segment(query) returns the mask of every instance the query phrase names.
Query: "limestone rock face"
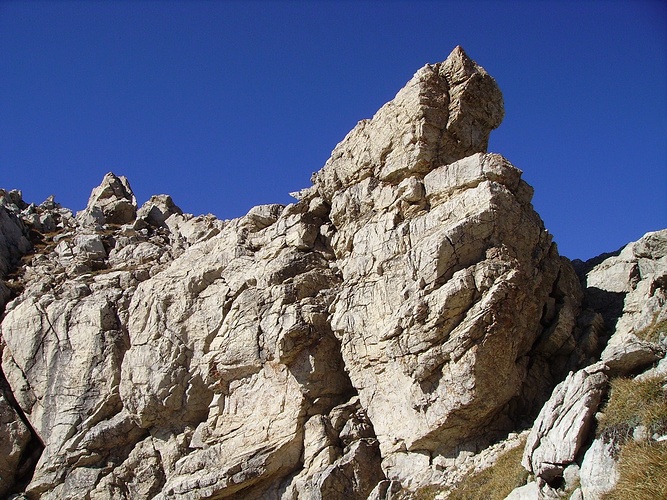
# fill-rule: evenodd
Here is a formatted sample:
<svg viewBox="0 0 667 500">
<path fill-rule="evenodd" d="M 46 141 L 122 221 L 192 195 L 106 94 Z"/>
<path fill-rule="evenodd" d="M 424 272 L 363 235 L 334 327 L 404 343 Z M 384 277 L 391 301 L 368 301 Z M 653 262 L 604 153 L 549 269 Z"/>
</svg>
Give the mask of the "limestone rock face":
<svg viewBox="0 0 667 500">
<path fill-rule="evenodd" d="M 17 265 L 21 257 L 30 251 L 32 246 L 27 237 L 27 231 L 25 226 L 17 215 L 25 205 L 22 199 L 20 192 L 0 190 L 0 279 L 4 280 Z M 0 314 L 11 295 L 11 291 L 3 280 L 0 284 Z"/>
<path fill-rule="evenodd" d="M 10 403 L 8 395 L 3 390 L 0 394 L 0 441 L 3 447 L 2 454 L 0 454 L 0 495 L 4 497 L 10 490 L 14 486 L 21 462 L 21 456 L 31 440 L 31 434 L 29 429 L 22 420 L 18 414 L 14 406 Z"/>
<path fill-rule="evenodd" d="M 137 211 L 137 219 L 143 220 L 147 223 L 157 227 L 163 226 L 165 222 L 171 215 L 184 213 L 174 202 L 170 195 L 156 195 L 158 196 L 153 196 Z"/>
<path fill-rule="evenodd" d="M 582 288 L 571 264 L 561 257 L 530 202 L 533 193 L 516 168 L 500 155 L 486 152 L 489 134 L 503 118 L 502 96 L 494 80 L 458 46 L 443 63 L 422 67 L 393 100 L 349 133 L 293 205 L 261 205 L 231 221 L 183 213 L 169 196 L 157 195 L 138 208 L 128 180 L 108 173 L 76 218 L 50 199 L 39 206 L 25 204 L 18 192 L 5 194 L 0 209 L 0 264 L 8 301 L 0 328 L 6 399 L 0 398 L 0 436 L 10 444 L 0 451 L 3 490 L 45 499 L 169 499 L 173 498 L 316 499 L 388 499 L 430 484 L 450 484 L 485 460 L 477 451 L 526 424 L 569 370 L 578 371 L 595 352 L 606 319 L 594 308 L 581 313 Z M 651 290 L 660 311 L 663 286 L 655 262 L 661 245 L 647 242 L 633 250 L 648 283 L 637 295 Z M 560 410 L 573 402 L 562 394 L 598 395 L 606 375 L 579 371 L 557 390 Z M 530 467 L 572 460 L 550 454 L 545 443 L 566 434 L 564 420 L 544 418 L 544 447 L 531 443 Z M 581 372 L 595 389 L 580 389 Z M 578 414 L 578 398 L 568 415 Z"/>
<path fill-rule="evenodd" d="M 398 181 L 416 174 L 425 174 L 434 167 L 447 164 L 478 152 L 486 152 L 490 132 L 499 126 L 504 115 L 502 95 L 493 78 L 467 56 L 461 47 L 456 47 L 444 63 L 422 67 L 393 100 L 382 107 L 371 120 L 362 120 L 334 150 L 323 169 L 313 175 L 313 182 L 329 204 L 334 193 L 372 176 L 382 181 Z"/>
<path fill-rule="evenodd" d="M 552 482 L 557 478 L 562 478 L 566 467 L 573 463 L 584 443 L 593 424 L 593 417 L 602 398 L 608 379 L 604 372 L 605 368 L 603 364 L 599 363 L 570 374 L 566 379 L 555 388 L 551 397 L 536 420 L 527 441 L 522 462 L 525 468 L 539 478 L 547 482 Z"/>
<path fill-rule="evenodd" d="M 338 230 L 332 242 L 343 277 L 342 287 L 332 306 L 331 325 L 341 342 L 343 357 L 351 379 L 374 426 L 385 458 L 392 454 L 437 455 L 480 433 L 509 401 L 520 396 L 523 383 L 527 380 L 529 354 L 558 324 L 571 332 L 577 304 L 556 303 L 558 276 L 567 274 L 536 214 L 529 205 L 530 190 L 520 179 L 520 172 L 496 155 L 477 154 L 435 169 L 424 177 L 412 176 L 395 186 L 370 177 L 333 196 L 331 218 Z M 401 189 L 410 185 L 419 185 L 415 190 Z"/>
<path fill-rule="evenodd" d="M 618 252 L 594 259 L 589 263 L 577 263 L 585 287 L 584 311 L 578 320 L 589 328 L 587 334 L 606 340 L 606 345 L 599 356 L 599 361 L 569 374 L 565 381 L 558 385 L 533 425 L 523 454 L 523 466 L 534 475 L 542 487 L 560 484 L 568 467 L 580 467 L 578 496 L 586 500 L 597 500 L 613 489 L 619 477 L 618 456 L 622 438 L 603 435 L 595 438 L 595 414 L 601 401 L 608 392 L 608 379 L 615 377 L 666 377 L 667 327 L 667 229 L 649 233 L 636 242 L 630 243 Z M 643 436 L 647 432 L 630 424 L 628 434 L 637 439 L 656 439 L 656 436 Z M 520 498 L 521 491 L 515 490 L 513 498 Z M 589 342 L 584 334 L 582 344 Z"/>
<path fill-rule="evenodd" d="M 477 435 L 514 398 L 519 398 L 528 376 L 530 352 L 560 333 L 558 349 L 572 334 L 580 297 L 574 273 L 560 260 L 550 238 L 530 204 L 532 189 L 521 180 L 521 173 L 500 156 L 476 152 L 485 149 L 488 133 L 502 119 L 502 100 L 493 80 L 457 47 L 444 64 L 422 68 L 392 102 L 384 106 L 371 121 L 361 122 L 334 151 L 324 168 L 314 176 L 314 190 L 331 208 L 329 216 L 336 230 L 331 241 L 343 282 L 332 306 L 331 325 L 341 343 L 344 363 L 374 426 L 390 478 L 410 482 L 414 475 L 394 462 L 436 456 Z M 454 140 L 458 129 L 467 124 L 472 143 Z M 562 301 L 568 286 L 575 291 Z"/>
<path fill-rule="evenodd" d="M 133 221 L 136 215 L 137 205 L 136 199 L 130 187 L 128 180 L 124 177 L 118 177 L 111 173 L 107 173 L 104 178 L 101 185 L 94 189 L 90 197 L 86 208 L 79 216 L 99 223 L 118 224 L 124 224 Z"/>
<path fill-rule="evenodd" d="M 618 465 L 614 456 L 618 454 L 614 450 L 615 445 L 613 440 L 607 440 L 600 437 L 595 439 L 587 451 L 582 461 L 580 482 L 581 482 L 582 497 L 586 499 L 597 500 L 604 497 L 604 494 L 610 491 L 618 481 Z"/>
<path fill-rule="evenodd" d="M 587 274 L 587 286 L 623 297 L 623 304 L 620 316 L 611 320 L 615 322 L 614 333 L 600 357 L 614 373 L 627 374 L 637 369 L 646 367 L 664 357 L 667 343 L 658 343 L 647 340 L 644 334 L 651 330 L 662 329 L 662 340 L 667 336 L 667 329 L 664 325 L 667 321 L 667 230 L 649 233 L 639 240 L 624 247 L 618 256 L 611 257 L 598 265 Z M 660 340 L 660 331 L 655 331 L 655 341 Z"/>
</svg>

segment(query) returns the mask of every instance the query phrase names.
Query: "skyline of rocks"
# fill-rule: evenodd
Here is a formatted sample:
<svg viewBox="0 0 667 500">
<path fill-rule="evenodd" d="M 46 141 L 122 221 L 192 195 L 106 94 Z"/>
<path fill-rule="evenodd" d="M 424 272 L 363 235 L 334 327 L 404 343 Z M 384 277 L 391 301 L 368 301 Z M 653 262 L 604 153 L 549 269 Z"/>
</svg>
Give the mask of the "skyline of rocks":
<svg viewBox="0 0 667 500">
<path fill-rule="evenodd" d="M 489 134 L 503 120 L 502 94 L 491 76 L 457 46 L 443 63 L 424 66 L 372 119 L 361 121 L 336 147 L 328 161 L 291 205 L 260 205 L 233 221 L 185 214 L 168 195 L 155 195 L 139 208 L 127 178 L 109 173 L 92 192 L 87 207 L 76 215 L 49 199 L 38 206 L 25 203 L 18 191 L 0 191 L 0 294 L 2 367 L 0 437 L 11 445 L 0 459 L 0 495 L 14 493 L 31 498 L 149 499 L 186 498 L 308 499 L 367 498 L 390 500 L 432 486 L 451 489 L 469 469 L 492 463 L 500 449 L 518 445 L 517 436 L 528 434 L 523 462 L 534 478 L 523 490 L 558 496 L 568 466 L 582 467 L 580 498 L 597 498 L 596 461 L 581 461 L 611 377 L 664 366 L 665 335 L 649 341 L 635 334 L 666 319 L 667 231 L 652 233 L 601 262 L 574 263 L 562 257 L 531 203 L 533 190 L 503 156 L 486 152 Z"/>
</svg>

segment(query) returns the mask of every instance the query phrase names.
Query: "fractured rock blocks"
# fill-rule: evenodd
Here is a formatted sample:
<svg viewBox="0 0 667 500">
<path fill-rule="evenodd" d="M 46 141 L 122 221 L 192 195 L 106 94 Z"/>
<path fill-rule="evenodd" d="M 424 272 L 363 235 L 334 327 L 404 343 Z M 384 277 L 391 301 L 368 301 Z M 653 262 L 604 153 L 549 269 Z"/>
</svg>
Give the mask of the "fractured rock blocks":
<svg viewBox="0 0 667 500">
<path fill-rule="evenodd" d="M 425 66 L 373 119 L 361 122 L 334 150 L 330 159 L 292 205 L 263 205 L 230 222 L 185 214 L 165 195 L 154 197 L 139 209 L 127 179 L 108 174 L 77 217 L 59 213 L 61 224 L 43 242 L 46 249 L 21 271 L 24 292 L 9 304 L 2 322 L 3 370 L 26 419 L 45 447 L 26 491 L 42 498 L 285 498 L 293 499 L 378 497 L 443 479 L 443 463 L 459 448 L 509 431 L 522 411 L 549 396 L 530 382 L 539 378 L 551 390 L 549 359 L 569 355 L 582 292 L 570 264 L 561 258 L 530 202 L 533 190 L 521 179 L 521 172 L 499 155 L 486 153 L 489 134 L 503 117 L 502 96 L 494 80 L 458 46 L 443 63 Z"/>
</svg>

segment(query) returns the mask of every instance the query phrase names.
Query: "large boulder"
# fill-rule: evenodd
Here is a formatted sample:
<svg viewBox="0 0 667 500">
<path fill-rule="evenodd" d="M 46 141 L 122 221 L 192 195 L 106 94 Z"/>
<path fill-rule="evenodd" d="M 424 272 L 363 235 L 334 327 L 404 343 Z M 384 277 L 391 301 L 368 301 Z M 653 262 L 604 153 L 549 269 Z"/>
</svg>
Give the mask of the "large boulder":
<svg viewBox="0 0 667 500">
<path fill-rule="evenodd" d="M 580 479 L 582 495 L 585 500 L 596 500 L 604 498 L 605 494 L 612 490 L 618 481 L 619 476 L 618 465 L 618 452 L 617 445 L 614 440 L 603 437 L 597 437 L 587 450 L 582 460 Z"/>
<path fill-rule="evenodd" d="M 529 378 L 543 378 L 544 363 L 530 361 L 531 355 L 549 351 L 552 356 L 571 339 L 582 293 L 569 263 L 561 260 L 530 200 L 533 191 L 521 178 L 521 172 L 499 155 L 484 153 L 484 140 L 469 148 L 450 147 L 452 119 L 460 136 L 482 136 L 500 123 L 502 100 L 493 80 L 457 47 L 444 64 L 423 67 L 391 103 L 384 106 L 372 120 L 361 122 L 335 149 L 330 160 L 313 178 L 316 193 L 309 193 L 312 201 L 319 195 L 331 208 L 329 216 L 334 226 L 332 245 L 343 280 L 332 306 L 331 325 L 341 344 L 346 368 L 375 429 L 389 477 L 411 485 L 417 476 L 406 463 L 421 469 L 435 457 L 479 436 L 494 420 L 499 431 L 514 417 L 505 411 L 510 401 L 521 399 Z M 474 107 L 487 112 L 486 118 L 465 120 L 451 117 L 459 111 L 459 93 L 476 87 Z M 526 394 L 529 399 L 546 399 L 549 393 Z"/>
</svg>

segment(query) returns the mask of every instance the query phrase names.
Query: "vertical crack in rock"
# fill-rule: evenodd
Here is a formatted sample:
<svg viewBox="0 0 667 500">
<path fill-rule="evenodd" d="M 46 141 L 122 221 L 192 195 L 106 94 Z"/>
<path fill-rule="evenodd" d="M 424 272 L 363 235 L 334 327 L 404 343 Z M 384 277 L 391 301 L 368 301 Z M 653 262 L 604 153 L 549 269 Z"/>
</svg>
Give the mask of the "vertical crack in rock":
<svg viewBox="0 0 667 500">
<path fill-rule="evenodd" d="M 0 495 L 7 495 L 14 492 L 22 491 L 31 479 L 44 446 L 39 437 L 30 424 L 23 411 L 16 401 L 6 380 L 4 373 L 0 370 L 0 440 L 3 444 L 4 449 L 0 461 Z"/>
<path fill-rule="evenodd" d="M 2 368 L 0 366 L 0 440 L 3 444 L 3 451 L 0 457 L 0 497 L 23 489 L 29 482 L 42 452 L 44 445 L 26 417 L 23 410 L 16 400 Z M 23 257 L 32 251 L 31 238 L 38 238 L 38 233 L 28 229 L 17 214 L 28 206 L 23 202 L 21 192 L 0 190 L 0 319 L 4 316 L 5 304 L 21 293 L 22 287 L 19 265 Z M 5 350 L 4 341 L 0 337 L 0 355 Z"/>
</svg>

